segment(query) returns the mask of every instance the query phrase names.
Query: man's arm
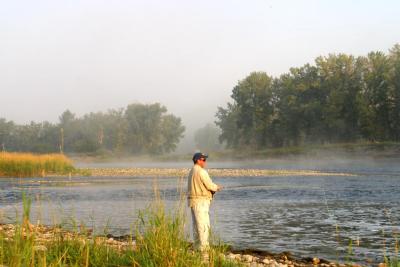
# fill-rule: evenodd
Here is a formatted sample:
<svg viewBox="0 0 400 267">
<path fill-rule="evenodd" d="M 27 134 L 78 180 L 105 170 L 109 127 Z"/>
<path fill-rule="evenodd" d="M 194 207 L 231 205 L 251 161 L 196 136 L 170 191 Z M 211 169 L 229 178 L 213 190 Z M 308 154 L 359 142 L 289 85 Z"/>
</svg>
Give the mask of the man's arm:
<svg viewBox="0 0 400 267">
<path fill-rule="evenodd" d="M 204 185 L 209 191 L 216 192 L 221 190 L 221 187 L 214 183 L 212 181 L 208 174 L 204 169 L 201 173 L 200 178 L 201 176 L 201 181 L 202 181 Z"/>
</svg>

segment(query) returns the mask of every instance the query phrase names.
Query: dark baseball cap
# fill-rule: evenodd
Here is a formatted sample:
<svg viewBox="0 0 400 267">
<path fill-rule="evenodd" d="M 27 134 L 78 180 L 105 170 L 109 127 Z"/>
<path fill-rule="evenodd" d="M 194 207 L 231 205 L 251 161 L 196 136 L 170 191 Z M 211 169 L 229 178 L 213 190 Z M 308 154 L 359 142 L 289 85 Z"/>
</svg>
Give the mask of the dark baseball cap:
<svg viewBox="0 0 400 267">
<path fill-rule="evenodd" d="M 202 158 L 203 158 L 207 159 L 208 157 L 208 155 L 206 154 L 201 153 L 203 152 L 198 152 L 194 154 L 192 159 L 195 164 L 196 162 L 196 161 Z"/>
</svg>

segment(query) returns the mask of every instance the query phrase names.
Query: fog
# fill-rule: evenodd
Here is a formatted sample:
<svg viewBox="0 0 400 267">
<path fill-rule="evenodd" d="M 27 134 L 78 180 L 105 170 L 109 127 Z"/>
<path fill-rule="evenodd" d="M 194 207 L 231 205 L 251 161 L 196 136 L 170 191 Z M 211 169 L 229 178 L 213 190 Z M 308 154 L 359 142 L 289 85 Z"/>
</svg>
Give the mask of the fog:
<svg viewBox="0 0 400 267">
<path fill-rule="evenodd" d="M 296 66 L 311 62 L 316 56 L 339 52 L 361 55 L 377 50 L 386 51 L 399 40 L 397 35 L 400 31 L 399 2 L 395 1 L 200 1 L 49 1 L 1 1 L 0 7 L 0 117 L 20 123 L 45 120 L 55 122 L 63 111 L 68 109 L 80 116 L 86 113 L 125 107 L 131 103 L 150 103 L 159 102 L 167 107 L 168 111 L 182 118 L 187 129 L 186 138 L 190 137 L 195 130 L 214 120 L 214 116 L 218 106 L 224 106 L 230 98 L 231 91 L 237 82 L 253 71 L 266 71 L 269 75 L 277 76 Z"/>
<path fill-rule="evenodd" d="M 227 156 L 223 158 L 214 158 L 212 153 L 207 163 L 207 169 L 215 169 L 268 170 L 286 170 L 299 171 L 298 175 L 307 170 L 316 171 L 327 172 L 338 175 L 346 175 L 351 174 L 357 176 L 368 175 L 372 175 L 378 178 L 387 175 L 398 175 L 400 168 L 398 156 L 392 157 L 378 157 L 376 152 L 371 154 L 351 153 L 347 151 L 335 151 L 328 152 L 320 150 L 315 152 L 311 155 L 305 155 L 297 156 L 295 155 L 264 159 L 249 159 L 243 158 L 239 160 L 232 157 Z M 172 157 L 169 161 L 161 161 L 149 158 L 137 159 L 135 161 L 118 159 L 120 160 L 104 162 L 82 161 L 77 160 L 75 163 L 77 167 L 90 168 L 189 168 L 192 164 L 189 156 L 186 161 L 181 159 L 176 159 Z"/>
</svg>

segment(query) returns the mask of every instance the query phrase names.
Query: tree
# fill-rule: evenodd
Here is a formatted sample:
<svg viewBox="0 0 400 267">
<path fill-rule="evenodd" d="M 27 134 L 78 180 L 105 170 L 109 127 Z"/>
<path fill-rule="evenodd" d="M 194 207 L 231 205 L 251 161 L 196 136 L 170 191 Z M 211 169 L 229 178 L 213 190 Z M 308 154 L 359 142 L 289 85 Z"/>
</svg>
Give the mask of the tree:
<svg viewBox="0 0 400 267">
<path fill-rule="evenodd" d="M 10 121 L 5 120 L 7 119 L 1 118 L 0 119 L 0 151 L 5 151 L 9 148 L 11 148 L 12 150 L 13 145 L 12 141 L 12 137 L 14 130 L 15 127 L 14 122 Z"/>
<path fill-rule="evenodd" d="M 130 104 L 125 111 L 125 118 L 127 122 L 127 144 L 129 147 L 131 152 L 135 154 L 142 153 L 147 153 L 154 154 L 168 152 L 172 151 L 176 146 L 182 136 L 184 128 L 181 124 L 181 120 L 172 115 L 166 115 L 167 109 L 158 103 L 148 105 L 138 104 Z"/>
<path fill-rule="evenodd" d="M 176 149 L 177 145 L 182 137 L 185 130 L 185 127 L 181 124 L 181 119 L 174 116 L 174 115 L 169 114 L 162 116 L 161 130 L 162 128 L 161 134 L 162 132 L 162 153 L 168 153 L 173 151 Z"/>
<path fill-rule="evenodd" d="M 162 114 L 166 112 L 166 108 L 157 103 L 149 105 L 136 104 L 132 104 L 128 106 L 125 112 L 125 118 L 127 121 L 128 129 L 127 142 L 129 146 L 132 153 L 138 154 L 143 152 L 148 153 L 157 153 L 160 147 L 161 139 L 161 118 Z"/>
<path fill-rule="evenodd" d="M 326 93 L 321 89 L 318 74 L 318 69 L 314 66 L 308 64 L 299 68 L 291 68 L 289 73 L 281 76 L 275 83 L 275 93 L 277 98 L 275 119 L 273 125 L 275 136 L 274 145 L 299 145 L 305 142 L 322 142 L 324 134 L 323 113 L 323 106 L 325 105 Z"/>
<path fill-rule="evenodd" d="M 363 72 L 364 83 L 364 87 L 361 93 L 361 98 L 362 102 L 360 106 L 362 111 L 360 115 L 361 126 L 364 137 L 373 140 L 383 141 L 388 139 L 390 134 L 390 123 L 389 112 L 390 112 L 388 75 L 390 66 L 387 56 L 380 52 L 371 52 L 364 60 L 365 68 Z"/>
<path fill-rule="evenodd" d="M 215 151 L 219 150 L 223 147 L 221 143 L 219 141 L 219 135 L 221 134 L 221 130 L 214 125 L 215 124 L 208 123 L 203 127 L 199 129 L 194 133 L 194 137 L 195 143 L 197 148 L 203 151 Z"/>
<path fill-rule="evenodd" d="M 218 107 L 218 110 L 216 114 L 216 125 L 221 129 L 221 133 L 218 138 L 220 143 L 226 143 L 227 148 L 235 148 L 239 147 L 240 135 L 237 122 L 238 112 L 237 106 L 234 104 L 228 103 L 226 108 Z"/>
<path fill-rule="evenodd" d="M 267 134 L 268 127 L 272 119 L 273 111 L 273 103 L 272 78 L 263 72 L 254 72 L 238 83 L 234 88 L 231 96 L 234 101 L 235 108 L 237 109 L 236 124 L 240 134 L 240 145 L 251 146 L 256 148 L 261 146 L 265 146 L 268 137 Z"/>
<path fill-rule="evenodd" d="M 59 118 L 60 124 L 61 127 L 65 126 L 74 121 L 75 119 L 75 114 L 68 110 L 67 110 L 63 112 Z"/>
<path fill-rule="evenodd" d="M 390 124 L 390 139 L 396 141 L 400 141 L 400 44 L 396 44 L 389 52 L 389 59 L 390 68 L 388 76 L 389 84 L 389 104 L 390 108 L 389 112 Z"/>
<path fill-rule="evenodd" d="M 254 149 L 315 143 L 353 142 L 363 139 L 383 141 L 400 141 L 400 45 L 396 44 L 387 55 L 381 52 L 371 52 L 365 57 L 356 57 L 344 54 L 332 54 L 326 57 L 318 57 L 315 61 L 315 65 L 307 64 L 298 68 L 291 68 L 289 73 L 284 74 L 275 79 L 262 72 L 252 73 L 234 87 L 232 93 L 233 102 L 228 104 L 227 108 L 218 108 L 216 124 L 221 128 L 220 141 L 226 141 L 228 147 L 237 149 L 247 147 Z"/>
</svg>

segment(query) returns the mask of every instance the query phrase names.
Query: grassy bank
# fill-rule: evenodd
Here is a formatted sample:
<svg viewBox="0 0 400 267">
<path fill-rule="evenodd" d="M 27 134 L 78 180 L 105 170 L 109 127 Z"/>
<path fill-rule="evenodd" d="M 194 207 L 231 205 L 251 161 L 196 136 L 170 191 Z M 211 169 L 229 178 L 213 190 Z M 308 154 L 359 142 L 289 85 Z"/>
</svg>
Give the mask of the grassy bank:
<svg viewBox="0 0 400 267">
<path fill-rule="evenodd" d="M 67 157 L 61 154 L 45 154 L 39 155 L 27 153 L 14 153 L 0 152 L 0 177 L 26 177 L 43 176 L 57 174 L 67 174 L 76 171 L 71 162 Z"/>
<path fill-rule="evenodd" d="M 184 233 L 185 217 L 179 210 L 172 214 L 167 213 L 161 201 L 155 201 L 148 209 L 141 212 L 135 229 L 136 243 L 131 236 L 125 246 L 113 246 L 107 238 L 90 236 L 81 225 L 78 230 L 67 233 L 54 226 L 50 232 L 40 233 L 40 227 L 31 225 L 29 221 L 29 201 L 25 200 L 24 203 L 22 223 L 18 223 L 12 227 L 8 227 L 9 231 L 4 231 L 5 227 L 0 227 L 0 264 L 11 267 L 24 266 L 74 266 L 78 267 L 85 266 L 138 266 L 161 267 L 170 267 L 174 266 L 183 267 L 189 266 L 194 267 L 214 266 L 218 267 L 228 267 L 243 266 L 239 263 L 227 260 L 222 256 L 224 251 L 222 246 L 213 247 L 210 251 L 209 260 L 205 261 L 200 252 L 193 250 Z"/>
</svg>

